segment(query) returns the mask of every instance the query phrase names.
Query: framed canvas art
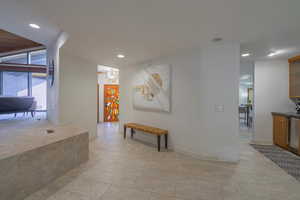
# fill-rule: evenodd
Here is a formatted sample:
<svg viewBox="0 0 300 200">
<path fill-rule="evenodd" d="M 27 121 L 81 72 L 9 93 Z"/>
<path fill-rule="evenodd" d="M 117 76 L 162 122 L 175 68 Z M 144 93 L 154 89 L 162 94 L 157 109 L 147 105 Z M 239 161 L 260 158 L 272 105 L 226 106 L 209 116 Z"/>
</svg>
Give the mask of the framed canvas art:
<svg viewBox="0 0 300 200">
<path fill-rule="evenodd" d="M 171 108 L 170 98 L 171 98 L 171 65 L 157 65 L 155 66 L 150 66 L 145 68 L 139 72 L 136 76 L 134 80 L 133 89 L 133 104 L 134 108 L 139 109 L 154 111 L 170 112 Z"/>
</svg>

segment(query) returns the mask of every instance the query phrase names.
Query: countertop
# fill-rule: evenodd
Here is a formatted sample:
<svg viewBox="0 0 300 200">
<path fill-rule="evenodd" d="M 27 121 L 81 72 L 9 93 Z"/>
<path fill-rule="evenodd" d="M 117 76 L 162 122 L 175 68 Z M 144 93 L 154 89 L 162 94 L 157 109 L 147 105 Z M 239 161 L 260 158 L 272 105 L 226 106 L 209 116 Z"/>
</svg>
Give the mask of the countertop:
<svg viewBox="0 0 300 200">
<path fill-rule="evenodd" d="M 290 118 L 296 118 L 300 119 L 300 114 L 298 114 L 294 112 L 272 112 L 272 115 L 279 115 L 284 116 Z"/>
<path fill-rule="evenodd" d="M 27 151 L 37 148 L 66 139 L 72 137 L 82 134 L 88 134 L 87 130 L 72 126 L 73 125 L 66 125 L 56 126 L 48 124 L 43 126 L 33 128 L 17 129 L 9 129 L 5 131 L 1 130 L 0 133 L 0 159 L 2 159 Z M 47 133 L 47 129 L 54 130 L 54 133 Z"/>
</svg>

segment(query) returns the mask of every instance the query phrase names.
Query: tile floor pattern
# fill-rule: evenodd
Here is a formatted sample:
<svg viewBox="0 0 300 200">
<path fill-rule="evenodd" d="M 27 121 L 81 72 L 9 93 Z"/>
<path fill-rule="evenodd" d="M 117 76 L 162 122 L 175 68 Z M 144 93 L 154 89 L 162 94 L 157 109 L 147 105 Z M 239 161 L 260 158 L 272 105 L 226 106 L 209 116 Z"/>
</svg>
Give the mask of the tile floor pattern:
<svg viewBox="0 0 300 200">
<path fill-rule="evenodd" d="M 262 200 L 300 200 L 300 185 L 298 181 L 286 173 L 271 161 L 266 158 L 247 144 L 242 144 L 241 160 L 239 164 L 231 164 L 219 162 L 197 160 L 187 156 L 170 151 L 157 152 L 155 147 L 131 139 L 123 140 L 122 135 L 118 133 L 118 129 L 117 124 L 99 125 L 99 138 L 90 145 L 90 160 L 78 168 L 71 171 L 48 186 L 29 197 L 25 200 L 253 200 L 257 199 Z"/>
</svg>

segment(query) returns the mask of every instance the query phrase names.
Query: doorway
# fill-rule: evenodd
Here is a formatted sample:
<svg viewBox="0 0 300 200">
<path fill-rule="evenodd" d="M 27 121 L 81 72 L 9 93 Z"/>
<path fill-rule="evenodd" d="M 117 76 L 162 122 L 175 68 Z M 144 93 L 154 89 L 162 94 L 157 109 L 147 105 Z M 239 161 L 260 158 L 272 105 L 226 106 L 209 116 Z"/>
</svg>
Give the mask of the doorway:
<svg viewBox="0 0 300 200">
<path fill-rule="evenodd" d="M 104 122 L 115 122 L 119 121 L 119 85 L 104 85 Z"/>
<path fill-rule="evenodd" d="M 254 104 L 254 63 L 250 61 L 245 61 L 243 59 L 240 65 L 240 73 L 239 94 L 239 112 L 240 132 L 240 136 L 241 140 L 246 142 L 248 143 L 252 141 L 253 140 L 254 120 L 254 111 L 255 113 Z"/>
<path fill-rule="evenodd" d="M 97 119 L 98 123 L 109 122 L 109 123 L 114 122 L 118 122 L 119 120 L 119 71 L 118 69 L 106 66 L 99 65 L 98 67 L 97 76 L 98 80 L 97 87 L 97 102 L 98 106 L 97 115 Z"/>
</svg>

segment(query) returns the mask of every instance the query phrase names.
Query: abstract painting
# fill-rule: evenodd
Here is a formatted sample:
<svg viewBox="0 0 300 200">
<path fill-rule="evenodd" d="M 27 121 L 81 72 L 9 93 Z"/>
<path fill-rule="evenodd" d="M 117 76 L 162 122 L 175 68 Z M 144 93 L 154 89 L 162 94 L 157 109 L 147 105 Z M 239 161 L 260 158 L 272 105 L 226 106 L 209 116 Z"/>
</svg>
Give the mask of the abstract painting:
<svg viewBox="0 0 300 200">
<path fill-rule="evenodd" d="M 134 80 L 133 89 L 133 104 L 134 108 L 139 109 L 155 111 L 159 111 L 170 112 L 171 81 L 171 65 L 157 65 L 153 66 L 147 67 L 140 71 L 136 76 Z"/>
</svg>

